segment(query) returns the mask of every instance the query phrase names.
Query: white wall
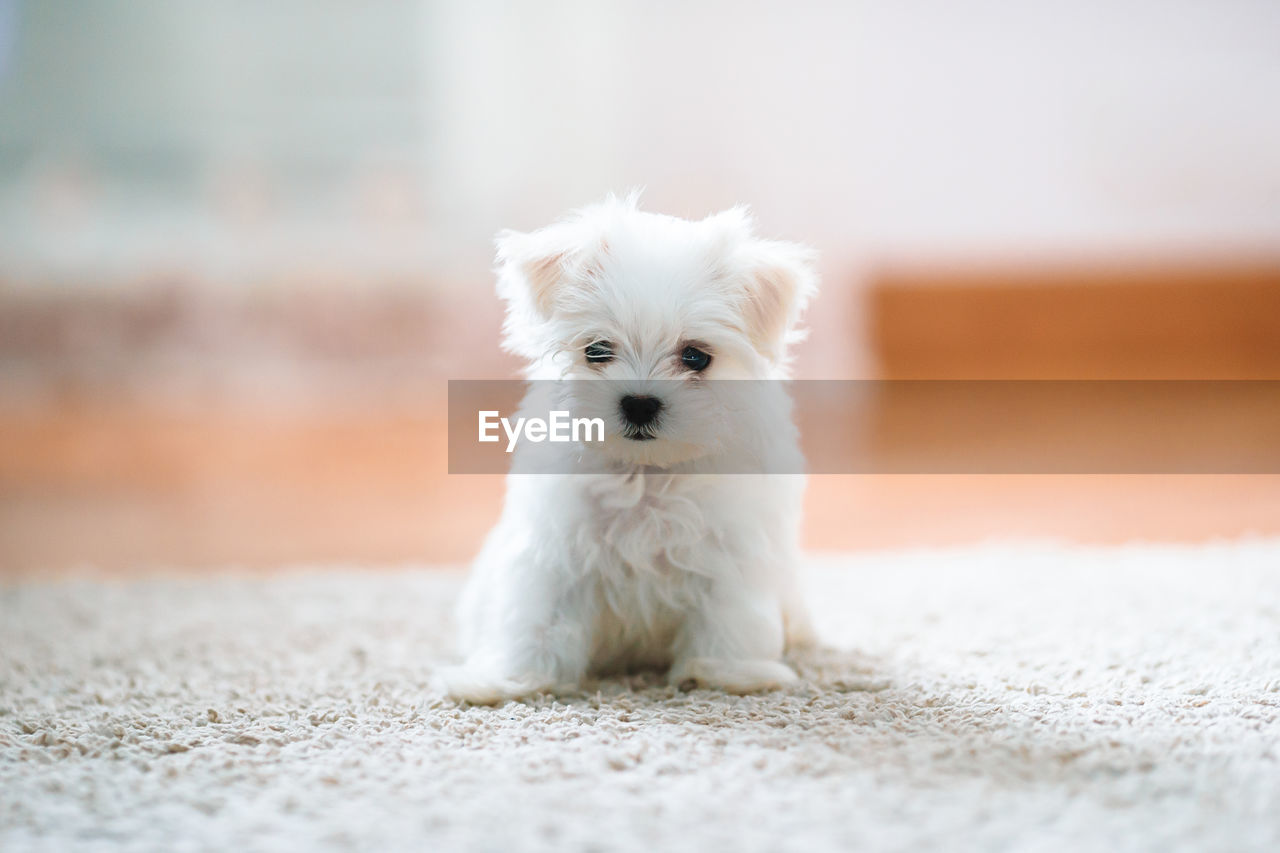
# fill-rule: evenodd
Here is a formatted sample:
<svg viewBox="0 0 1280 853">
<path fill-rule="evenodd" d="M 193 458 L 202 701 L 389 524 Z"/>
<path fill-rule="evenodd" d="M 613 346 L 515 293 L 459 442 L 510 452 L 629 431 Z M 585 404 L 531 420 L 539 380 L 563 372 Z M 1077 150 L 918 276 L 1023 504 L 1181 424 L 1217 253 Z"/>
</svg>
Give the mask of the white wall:
<svg viewBox="0 0 1280 853">
<path fill-rule="evenodd" d="M 609 190 L 646 185 L 646 201 L 656 209 L 697 216 L 743 201 L 752 203 L 768 233 L 812 242 L 823 249 L 826 287 L 812 324 L 824 351 L 807 353 L 809 375 L 870 371 L 859 333 L 859 283 L 875 264 L 997 258 L 1280 251 L 1280 4 L 1270 0 L 1062 0 L 1058 2 L 963 0 L 731 2 L 561 2 L 519 5 L 479 0 L 431 4 L 427 53 L 432 122 L 432 205 L 455 231 L 461 267 L 481 273 L 488 261 L 487 235 L 502 226 L 534 227 Z"/>
<path fill-rule="evenodd" d="M 1272 0 L 1021 2 L 962 0 L 730 2 L 726 0 L 502 3 L 485 0 L 202 2 L 195 0 L 0 0 L 0 45 L 12 42 L 0 75 L 0 274 L 56 267 L 89 284 L 98 270 L 162 263 L 208 267 L 219 281 L 295 264 L 440 271 L 441 281 L 487 279 L 490 235 L 500 226 L 534 227 L 574 205 L 640 184 L 653 207 L 694 216 L 745 200 L 755 207 L 767 232 L 819 244 L 837 282 L 880 260 L 1019 253 L 1280 248 L 1280 7 Z"/>
<path fill-rule="evenodd" d="M 517 10 L 495 2 L 441 3 L 434 8 L 431 59 L 436 201 L 481 231 L 513 216 L 527 226 L 609 189 L 644 183 L 653 204 L 693 214 L 746 199 L 774 229 L 818 240 L 835 252 L 871 255 L 1124 247 L 1194 243 L 1280 246 L 1280 4 L 1265 0 L 1015 3 L 980 0 L 908 2 L 624 2 L 549 3 Z"/>
</svg>

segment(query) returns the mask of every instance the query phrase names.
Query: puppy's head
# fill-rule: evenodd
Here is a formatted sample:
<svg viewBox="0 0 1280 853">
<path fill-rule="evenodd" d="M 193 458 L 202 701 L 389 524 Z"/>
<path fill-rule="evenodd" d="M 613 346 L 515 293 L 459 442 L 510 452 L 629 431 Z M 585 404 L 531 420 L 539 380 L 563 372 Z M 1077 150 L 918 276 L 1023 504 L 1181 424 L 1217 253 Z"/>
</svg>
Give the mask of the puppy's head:
<svg viewBox="0 0 1280 853">
<path fill-rule="evenodd" d="M 506 348 L 530 360 L 532 376 L 612 380 L 604 383 L 572 383 L 580 397 L 576 412 L 604 418 L 607 425 L 605 449 L 616 457 L 641 464 L 667 465 L 705 454 L 718 443 L 715 431 L 732 426 L 714 422 L 709 379 L 771 379 L 785 376 L 788 345 L 799 337 L 796 323 L 817 286 L 812 251 L 800 245 L 759 239 L 746 208 L 738 207 L 696 222 L 639 211 L 634 195 L 585 207 L 562 221 L 532 233 L 503 232 L 498 239 L 499 293 L 507 303 Z"/>
</svg>

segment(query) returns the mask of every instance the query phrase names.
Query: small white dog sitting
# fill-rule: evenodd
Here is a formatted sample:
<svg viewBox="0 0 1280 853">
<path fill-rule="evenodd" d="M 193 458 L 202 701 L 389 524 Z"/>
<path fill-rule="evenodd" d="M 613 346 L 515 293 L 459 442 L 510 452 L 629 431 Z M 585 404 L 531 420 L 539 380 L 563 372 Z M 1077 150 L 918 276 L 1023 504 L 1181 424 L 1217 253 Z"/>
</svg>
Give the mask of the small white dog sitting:
<svg viewBox="0 0 1280 853">
<path fill-rule="evenodd" d="M 811 251 L 799 245 L 758 239 L 746 209 L 738 208 L 695 222 L 639 211 L 634 198 L 611 198 L 532 234 L 505 232 L 498 239 L 499 293 L 507 301 L 506 346 L 529 359 L 531 380 L 607 380 L 533 383 L 520 413 L 546 413 L 553 404 L 605 419 L 604 441 L 517 446 L 503 514 L 479 555 L 459 608 L 464 663 L 440 674 L 449 695 L 475 703 L 489 703 L 577 684 L 583 677 L 642 667 L 669 667 L 669 683 L 703 685 L 741 694 L 794 682 L 795 672 L 781 660 L 785 647 L 810 641 L 809 625 L 794 577 L 804 476 L 789 400 L 781 382 L 710 382 L 785 379 L 787 347 L 797 336 L 796 321 L 817 287 Z"/>
</svg>

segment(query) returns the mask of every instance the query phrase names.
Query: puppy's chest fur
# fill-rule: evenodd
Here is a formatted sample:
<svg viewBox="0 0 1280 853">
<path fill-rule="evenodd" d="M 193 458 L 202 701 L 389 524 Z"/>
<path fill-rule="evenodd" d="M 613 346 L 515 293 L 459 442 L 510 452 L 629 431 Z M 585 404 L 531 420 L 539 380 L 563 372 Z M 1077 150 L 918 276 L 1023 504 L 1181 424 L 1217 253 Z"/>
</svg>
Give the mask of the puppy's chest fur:
<svg viewBox="0 0 1280 853">
<path fill-rule="evenodd" d="M 666 665 L 672 643 L 686 614 L 706 593 L 708 564 L 695 556 L 706 553 L 707 543 L 718 538 L 712 518 L 701 505 L 699 484 L 692 479 L 636 472 L 628 476 L 610 477 L 591 484 L 587 497 L 594 507 L 589 530 L 583 530 L 587 553 L 584 581 L 596 600 L 598 617 L 595 628 L 593 670 L 609 670 L 640 665 Z"/>
<path fill-rule="evenodd" d="M 713 515 L 704 504 L 701 484 L 694 478 L 647 473 L 640 469 L 629 474 L 598 479 L 589 486 L 587 499 L 592 505 L 589 540 L 598 550 L 594 568 L 604 576 L 615 575 L 620 579 L 630 577 L 663 577 L 674 580 L 682 574 L 701 575 L 706 569 L 693 560 L 694 551 L 705 553 L 708 537 L 718 537 Z"/>
</svg>

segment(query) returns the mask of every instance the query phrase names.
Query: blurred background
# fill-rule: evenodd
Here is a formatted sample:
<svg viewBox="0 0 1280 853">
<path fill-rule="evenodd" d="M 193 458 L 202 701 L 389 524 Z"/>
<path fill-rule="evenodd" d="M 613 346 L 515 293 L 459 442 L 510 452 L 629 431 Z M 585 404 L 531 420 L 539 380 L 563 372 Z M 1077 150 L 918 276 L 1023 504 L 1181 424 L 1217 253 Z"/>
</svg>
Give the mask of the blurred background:
<svg viewBox="0 0 1280 853">
<path fill-rule="evenodd" d="M 491 237 L 501 227 L 532 229 L 609 192 L 644 186 L 646 208 L 693 218 L 748 202 L 766 234 L 819 247 L 825 284 L 796 365 L 800 378 L 1280 378 L 1280 5 L 1267 0 L 996 3 L 991 0 L 899 2 L 498 2 L 282 0 L 0 0 L 0 573 L 274 566 L 306 562 L 464 562 L 498 512 L 501 479 L 446 475 L 444 398 L 447 379 L 511 377 L 518 366 L 499 351 L 500 307 L 492 292 Z M 812 482 L 804 541 L 809 548 L 882 548 L 1006 537 L 1181 540 L 1280 532 L 1280 479 L 1273 476 L 1104 476 L 821 476 Z"/>
</svg>

